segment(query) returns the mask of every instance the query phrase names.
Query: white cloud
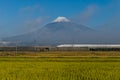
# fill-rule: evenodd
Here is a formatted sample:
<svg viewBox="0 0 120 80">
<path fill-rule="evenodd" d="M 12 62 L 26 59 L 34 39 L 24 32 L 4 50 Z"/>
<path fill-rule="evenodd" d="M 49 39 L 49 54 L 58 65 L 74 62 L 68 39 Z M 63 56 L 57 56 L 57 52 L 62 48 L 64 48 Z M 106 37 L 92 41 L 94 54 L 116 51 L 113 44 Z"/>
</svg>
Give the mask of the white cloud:
<svg viewBox="0 0 120 80">
<path fill-rule="evenodd" d="M 42 21 L 44 20 L 40 17 L 37 18 L 32 20 L 28 20 L 24 22 L 24 26 L 25 26 L 27 30 L 29 27 L 29 30 L 37 29 L 35 28 L 38 27 L 42 25 L 44 21 Z"/>
<path fill-rule="evenodd" d="M 91 6 L 86 7 L 88 8 L 79 16 L 85 20 L 89 19 L 92 15 L 93 17 L 94 12 L 95 13 L 97 6 L 93 5 L 89 5 Z"/>
<path fill-rule="evenodd" d="M 98 10 L 98 6 L 96 5 L 88 5 L 90 6 L 86 6 L 88 7 L 82 12 L 78 15 L 77 16 L 75 19 L 75 21 L 76 21 L 83 24 L 87 23 L 97 11 Z"/>
<path fill-rule="evenodd" d="M 43 26 L 49 18 L 50 17 L 38 17 L 33 19 L 27 20 L 25 20 L 22 24 L 21 22 L 22 26 L 21 24 L 22 27 L 19 28 L 24 32 L 30 32 L 40 28 L 43 27 Z"/>
<path fill-rule="evenodd" d="M 43 7 L 42 9 L 40 5 L 34 5 L 32 6 L 27 6 L 20 9 L 20 12 L 31 12 L 38 11 L 42 12 L 43 11 Z"/>
</svg>

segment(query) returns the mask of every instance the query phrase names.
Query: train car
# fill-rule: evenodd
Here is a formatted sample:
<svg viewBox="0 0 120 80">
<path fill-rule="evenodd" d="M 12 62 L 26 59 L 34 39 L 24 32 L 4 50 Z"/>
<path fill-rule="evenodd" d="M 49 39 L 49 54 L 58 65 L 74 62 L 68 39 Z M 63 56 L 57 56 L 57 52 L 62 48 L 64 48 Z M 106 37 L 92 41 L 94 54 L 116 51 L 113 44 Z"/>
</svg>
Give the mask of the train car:
<svg viewBox="0 0 120 80">
<path fill-rule="evenodd" d="M 67 51 L 71 50 L 75 51 L 73 50 L 78 51 L 82 51 L 80 50 L 85 51 L 120 51 L 120 45 L 118 44 L 64 44 L 62 45 L 58 45 L 57 48 L 59 50 L 69 50 Z"/>
</svg>

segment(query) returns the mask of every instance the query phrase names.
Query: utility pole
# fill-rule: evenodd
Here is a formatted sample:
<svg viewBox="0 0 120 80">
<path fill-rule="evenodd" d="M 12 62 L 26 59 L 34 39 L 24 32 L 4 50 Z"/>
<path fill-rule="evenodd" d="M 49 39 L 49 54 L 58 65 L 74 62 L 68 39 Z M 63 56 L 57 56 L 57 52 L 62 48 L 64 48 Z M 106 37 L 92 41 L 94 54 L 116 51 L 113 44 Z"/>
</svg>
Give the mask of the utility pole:
<svg viewBox="0 0 120 80">
<path fill-rule="evenodd" d="M 36 50 L 37 52 L 36 45 L 36 40 L 34 40 L 34 42 L 35 46 L 34 44 L 35 55 L 36 55 Z"/>
<path fill-rule="evenodd" d="M 17 40 L 15 43 L 16 47 L 14 48 L 16 48 L 15 53 L 15 57 L 17 55 L 18 51 L 18 45 Z"/>
<path fill-rule="evenodd" d="M 73 41 L 72 44 L 72 51 L 74 51 L 74 36 L 72 36 Z"/>
</svg>

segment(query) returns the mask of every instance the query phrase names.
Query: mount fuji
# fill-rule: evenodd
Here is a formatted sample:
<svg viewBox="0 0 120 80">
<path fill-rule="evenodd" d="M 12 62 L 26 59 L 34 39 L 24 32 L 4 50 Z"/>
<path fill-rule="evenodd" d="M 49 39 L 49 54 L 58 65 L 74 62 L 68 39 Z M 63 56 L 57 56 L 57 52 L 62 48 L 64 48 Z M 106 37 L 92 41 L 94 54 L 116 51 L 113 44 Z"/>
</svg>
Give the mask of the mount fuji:
<svg viewBox="0 0 120 80">
<path fill-rule="evenodd" d="M 32 32 L 25 34 L 12 37 L 10 37 L 2 39 L 2 40 L 7 42 L 11 42 L 11 43 L 16 41 L 20 44 L 19 45 L 29 46 L 28 45 L 54 45 L 65 44 L 70 43 L 68 44 L 77 43 L 75 44 L 79 43 L 83 43 L 88 42 L 88 38 L 90 41 L 91 36 L 89 36 L 94 34 L 94 30 L 90 28 L 80 24 L 75 23 L 71 21 L 65 17 L 59 17 L 57 18 L 50 23 L 39 29 L 33 32 Z"/>
</svg>

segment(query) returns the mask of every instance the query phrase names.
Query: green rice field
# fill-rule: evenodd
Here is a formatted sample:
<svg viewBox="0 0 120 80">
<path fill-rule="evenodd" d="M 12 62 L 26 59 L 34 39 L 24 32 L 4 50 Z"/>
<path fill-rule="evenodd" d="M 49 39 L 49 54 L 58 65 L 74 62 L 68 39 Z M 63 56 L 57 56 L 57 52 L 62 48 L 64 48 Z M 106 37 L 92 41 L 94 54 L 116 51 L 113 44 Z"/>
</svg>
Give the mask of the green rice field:
<svg viewBox="0 0 120 80">
<path fill-rule="evenodd" d="M 120 80 L 120 57 L 106 57 L 108 56 L 102 57 L 98 57 L 86 56 L 88 57 L 82 56 L 75 57 L 70 56 L 68 57 L 63 55 L 63 56 L 50 57 L 38 56 L 32 57 L 34 56 L 29 57 L 23 56 L 25 57 L 17 56 L 10 56 L 0 57 L 0 80 Z M 46 54 L 47 56 L 47 53 Z"/>
</svg>

